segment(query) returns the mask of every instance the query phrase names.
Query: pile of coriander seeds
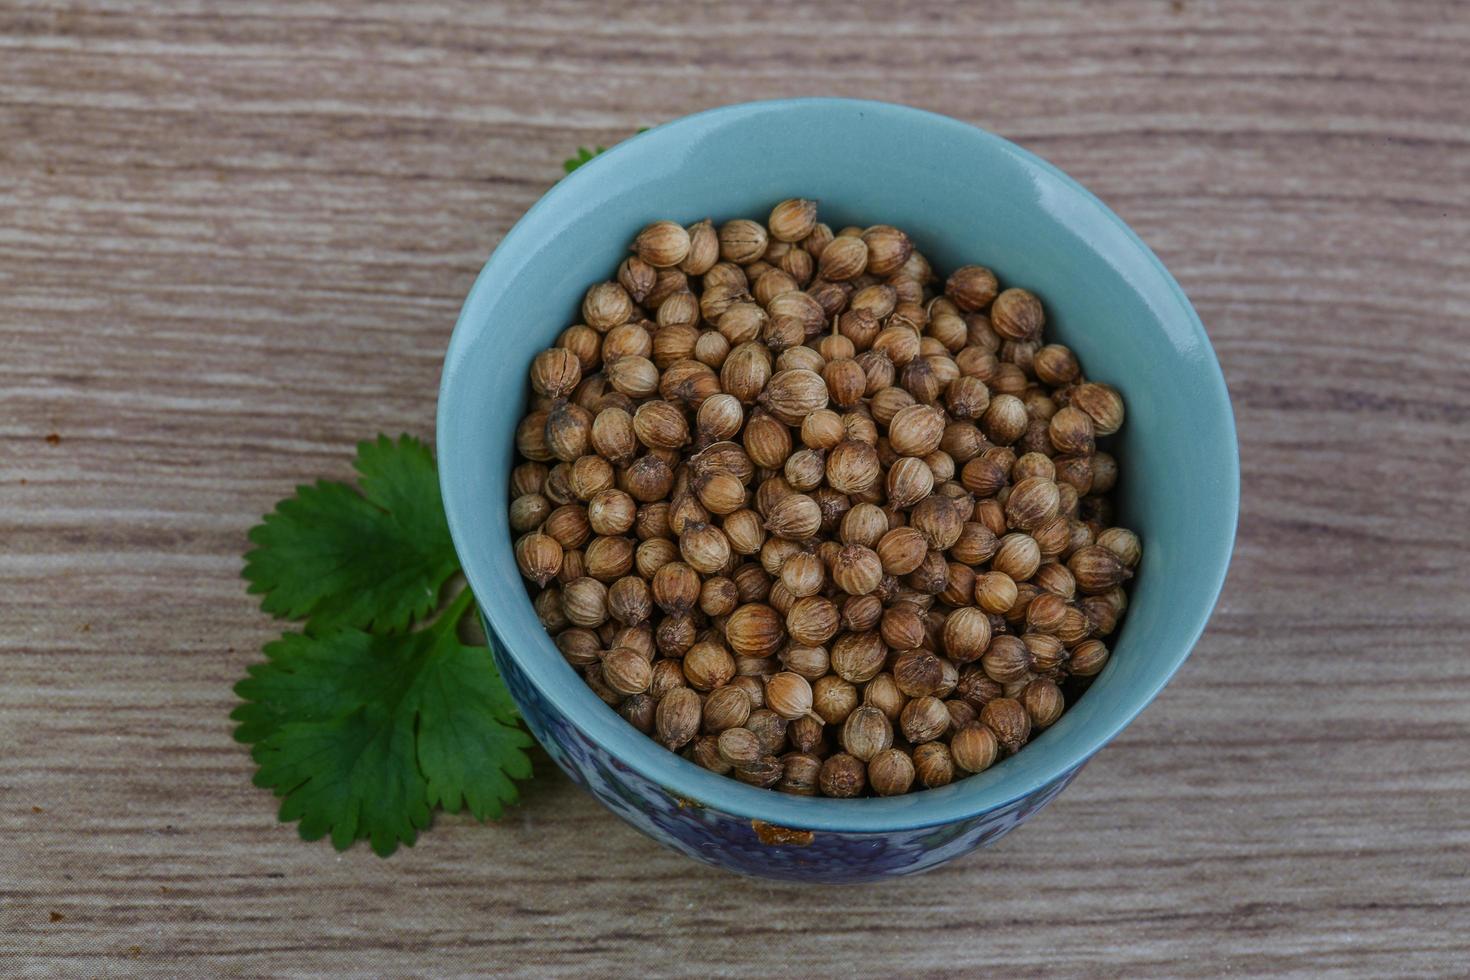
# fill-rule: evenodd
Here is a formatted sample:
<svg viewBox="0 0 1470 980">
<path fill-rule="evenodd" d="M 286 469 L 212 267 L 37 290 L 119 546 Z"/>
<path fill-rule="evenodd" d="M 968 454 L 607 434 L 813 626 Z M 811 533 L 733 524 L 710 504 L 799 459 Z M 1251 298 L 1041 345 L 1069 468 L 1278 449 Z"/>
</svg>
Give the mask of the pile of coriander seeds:
<svg viewBox="0 0 1470 980">
<path fill-rule="evenodd" d="M 639 730 L 703 767 L 757 786 L 829 798 L 900 794 L 981 772 L 1053 723 L 1110 657 L 1106 642 L 1127 607 L 1125 585 L 1141 556 L 1138 536 L 1111 523 L 1117 464 L 1095 441 L 1120 429 L 1125 409 L 1116 389 L 1086 379 L 1072 350 L 1044 342 L 1044 304 L 1026 288 L 1006 288 L 984 266 L 966 265 L 941 282 L 904 232 L 887 225 L 833 230 L 819 222 L 815 201 L 792 199 L 777 204 L 766 221 L 654 222 L 639 232 L 613 280 L 590 286 L 577 322 L 530 364 L 531 405 L 518 426 L 509 518 L 517 560 L 540 620 L 591 689 Z"/>
</svg>

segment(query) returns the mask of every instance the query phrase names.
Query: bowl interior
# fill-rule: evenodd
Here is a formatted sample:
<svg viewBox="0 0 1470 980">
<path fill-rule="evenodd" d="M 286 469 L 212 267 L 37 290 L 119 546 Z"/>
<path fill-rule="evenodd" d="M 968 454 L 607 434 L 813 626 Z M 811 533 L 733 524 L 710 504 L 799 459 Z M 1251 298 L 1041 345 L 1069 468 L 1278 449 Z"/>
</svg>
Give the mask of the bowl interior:
<svg viewBox="0 0 1470 980">
<path fill-rule="evenodd" d="M 874 831 L 940 824 L 998 806 L 1042 786 L 1095 753 L 1149 702 L 1187 655 L 1209 616 L 1225 573 L 1235 531 L 1238 490 L 1236 434 L 1223 379 L 1199 320 L 1171 276 L 1120 219 L 1063 173 L 1004 140 L 945 117 L 887 104 L 836 100 L 797 100 L 728 107 L 663 125 L 615 147 L 557 184 L 511 231 L 487 263 L 465 304 L 447 354 L 437 416 L 441 479 L 452 532 L 471 585 L 509 653 L 551 702 L 618 758 L 676 793 L 742 816 L 816 829 Z M 1146 549 L 1122 629 L 1108 640 L 1115 655 L 1084 698 L 1022 752 L 987 771 L 944 788 L 890 799 L 852 801 L 800 798 L 749 787 L 683 761 L 632 728 L 595 697 L 562 659 L 536 618 L 516 570 L 506 514 L 514 428 L 526 406 L 528 362 L 578 316 L 581 295 L 590 283 L 611 277 L 635 232 L 651 219 L 764 218 L 775 201 L 796 195 L 819 199 L 822 219 L 831 225 L 889 223 L 905 229 L 941 274 L 970 261 L 991 267 L 1004 285 L 1027 286 L 1043 297 L 1050 338 L 1075 349 L 1089 377 L 1117 385 L 1127 402 L 1127 423 L 1111 447 L 1120 460 L 1119 519 L 1140 533 Z"/>
</svg>

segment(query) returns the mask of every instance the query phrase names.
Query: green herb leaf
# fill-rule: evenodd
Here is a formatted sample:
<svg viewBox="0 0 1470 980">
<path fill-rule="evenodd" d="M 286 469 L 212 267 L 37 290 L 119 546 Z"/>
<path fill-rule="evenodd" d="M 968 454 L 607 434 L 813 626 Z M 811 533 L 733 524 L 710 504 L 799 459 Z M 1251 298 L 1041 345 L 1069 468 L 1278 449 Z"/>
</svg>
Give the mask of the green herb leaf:
<svg viewBox="0 0 1470 980">
<path fill-rule="evenodd" d="M 455 629 L 472 599 L 466 589 L 430 629 L 399 635 L 372 634 L 347 627 L 324 636 L 290 633 L 265 647 L 267 662 L 253 666 L 234 690 L 246 703 L 235 709 L 236 739 L 253 745 L 252 756 L 260 766 L 254 781 L 283 797 L 280 820 L 299 820 L 301 837 L 312 841 L 328 834 L 339 850 L 365 838 L 379 855 L 390 855 L 400 843 L 412 845 L 436 804 L 457 813 L 464 804 L 479 819 L 495 817 L 518 796 L 512 780 L 530 777 L 529 737 L 519 728 L 514 707 L 497 674 L 488 648 L 461 644 Z"/>
<path fill-rule="evenodd" d="M 434 609 L 441 586 L 458 568 L 439 492 L 435 465 L 428 446 L 406 435 L 395 442 L 382 435 L 375 441 L 360 443 L 355 466 L 361 475 L 361 494 L 345 483 L 323 481 L 297 488 L 296 495 L 281 502 L 248 536 L 257 547 L 247 553 L 244 574 L 252 593 L 263 594 L 262 608 L 280 617 L 308 618 L 308 630 L 317 634 L 341 625 L 399 632 Z"/>
<path fill-rule="evenodd" d="M 511 780 L 531 777 L 530 760 L 522 751 L 531 741 L 519 726 L 517 712 L 485 648 L 460 647 L 457 656 L 440 658 L 429 663 L 417 679 L 416 698 L 419 708 L 417 750 L 418 764 L 425 777 L 428 803 L 457 814 L 464 804 L 478 820 L 499 818 L 504 804 L 514 802 L 518 795 Z"/>
<path fill-rule="evenodd" d="M 596 146 L 591 152 L 585 147 L 579 147 L 575 155 L 565 160 L 563 165 L 565 172 L 569 174 L 595 157 L 600 154 L 606 152 L 607 148 L 602 146 Z M 647 131 L 651 127 L 639 127 L 634 134 L 640 134 Z"/>
<path fill-rule="evenodd" d="M 575 155 L 565 160 L 563 165 L 565 172 L 569 174 L 592 159 L 599 154 L 606 152 L 606 147 L 596 146 L 591 152 L 585 147 L 579 147 Z"/>
</svg>

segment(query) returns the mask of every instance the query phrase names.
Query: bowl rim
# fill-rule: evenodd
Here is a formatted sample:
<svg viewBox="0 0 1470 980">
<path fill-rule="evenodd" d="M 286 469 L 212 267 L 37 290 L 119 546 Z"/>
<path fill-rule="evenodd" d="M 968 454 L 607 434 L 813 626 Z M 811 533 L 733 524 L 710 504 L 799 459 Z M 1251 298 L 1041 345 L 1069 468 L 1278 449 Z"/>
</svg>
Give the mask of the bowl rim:
<svg viewBox="0 0 1470 980">
<path fill-rule="evenodd" d="M 1227 508 L 1204 533 L 1217 557 L 1207 594 L 1186 630 L 1188 639 L 1146 684 L 1129 689 L 1122 709 L 1045 765 L 1018 770 L 1001 764 L 942 788 L 895 797 L 848 800 L 796 796 L 753 787 L 709 771 L 663 748 L 607 707 L 584 685 L 567 685 L 557 672 L 571 670 L 557 653 L 549 635 L 541 631 L 528 642 L 546 647 L 529 658 L 503 639 L 508 631 L 494 601 L 480 602 L 481 614 L 490 627 L 490 639 L 546 701 L 570 724 L 620 762 L 677 797 L 740 818 L 814 830 L 874 834 L 941 826 L 999 810 L 1034 794 L 1076 770 L 1120 733 L 1158 694 L 1188 657 L 1213 613 L 1228 570 L 1237 529 L 1239 502 L 1239 447 L 1231 402 L 1219 361 L 1196 312 L 1174 277 L 1136 233 L 1087 188 L 1048 161 L 980 127 L 929 111 L 887 102 L 834 98 L 796 98 L 730 104 L 686 116 L 636 134 L 593 158 L 553 185 L 508 231 L 481 269 L 463 304 L 445 354 L 435 423 L 440 480 L 449 525 L 467 580 L 478 599 L 492 595 L 485 563 L 494 560 L 469 548 L 466 521 L 457 513 L 451 486 L 459 462 L 445 441 L 451 390 L 460 374 L 453 368 L 484 324 L 480 309 L 491 303 L 499 270 L 518 264 L 537 249 L 536 228 L 542 213 L 569 206 L 582 190 L 616 168 L 649 153 L 670 152 L 708 129 L 774 113 L 854 110 L 877 117 L 905 117 L 936 129 L 936 134 L 968 141 L 980 152 L 1004 157 L 1057 183 L 1093 211 L 1084 219 L 1105 221 L 1132 243 L 1145 267 L 1155 273 L 1158 282 L 1140 285 L 1171 305 L 1207 356 L 1206 387 L 1199 393 L 1230 437 L 1221 462 L 1228 478 Z"/>
</svg>

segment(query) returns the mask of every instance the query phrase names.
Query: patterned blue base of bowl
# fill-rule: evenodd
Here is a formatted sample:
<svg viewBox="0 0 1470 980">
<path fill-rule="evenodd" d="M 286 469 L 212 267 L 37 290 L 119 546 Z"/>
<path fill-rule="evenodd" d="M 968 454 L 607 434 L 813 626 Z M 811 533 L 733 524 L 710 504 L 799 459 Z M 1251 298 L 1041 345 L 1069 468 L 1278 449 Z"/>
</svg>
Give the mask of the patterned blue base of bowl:
<svg viewBox="0 0 1470 980">
<path fill-rule="evenodd" d="M 532 733 L 565 773 L 630 825 L 664 845 L 704 863 L 749 876 L 808 882 L 853 883 L 921 872 L 995 841 L 1028 819 L 1060 793 L 1080 769 L 1080 765 L 1028 795 L 999 808 L 957 822 L 885 833 L 851 833 L 776 826 L 723 813 L 698 801 L 681 798 L 617 760 L 546 702 L 502 648 L 503 642 L 495 637 L 493 657 Z M 495 635 L 486 622 L 487 636 Z"/>
</svg>

